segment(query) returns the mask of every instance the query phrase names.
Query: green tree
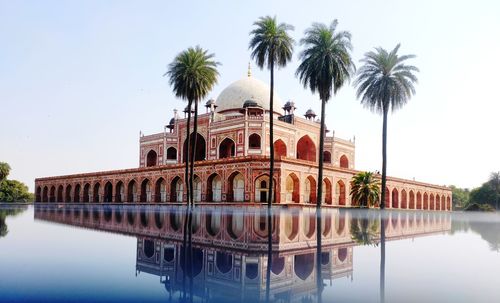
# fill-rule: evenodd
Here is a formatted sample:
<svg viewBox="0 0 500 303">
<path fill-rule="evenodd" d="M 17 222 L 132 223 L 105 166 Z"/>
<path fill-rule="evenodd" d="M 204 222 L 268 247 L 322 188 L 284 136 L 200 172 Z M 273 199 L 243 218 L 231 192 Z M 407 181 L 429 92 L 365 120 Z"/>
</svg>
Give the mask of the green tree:
<svg viewBox="0 0 500 303">
<path fill-rule="evenodd" d="M 469 202 L 470 197 L 470 193 L 468 189 L 460 188 L 457 187 L 452 185 L 450 187 L 452 191 L 452 204 L 454 209 L 463 209 Z"/>
<path fill-rule="evenodd" d="M 5 180 L 0 183 L 0 202 L 32 202 L 34 199 L 33 194 L 29 192 L 28 187 L 24 184 L 16 180 Z"/>
<path fill-rule="evenodd" d="M 474 204 L 472 203 L 481 204 L 490 204 L 488 205 L 494 206 L 497 198 L 497 195 L 494 187 L 488 182 L 486 182 L 480 187 L 471 190 L 469 204 Z"/>
<path fill-rule="evenodd" d="M 360 69 L 354 84 L 357 86 L 357 98 L 361 100 L 361 104 L 375 112 L 383 114 L 382 149 L 382 189 L 386 189 L 387 139 L 387 118 L 389 110 L 395 111 L 405 105 L 415 92 L 414 84 L 417 83 L 417 77 L 413 74 L 419 70 L 414 66 L 405 64 L 406 60 L 416 57 L 413 55 L 398 55 L 400 43 L 390 52 L 380 47 L 371 52 L 366 53 L 364 59 L 360 60 L 365 64 Z M 382 190 L 380 207 L 385 208 L 385 190 Z"/>
<path fill-rule="evenodd" d="M 1 182 L 6 179 L 10 172 L 11 168 L 8 163 L 2 162 L 0 162 L 0 182 Z"/>
<path fill-rule="evenodd" d="M 360 172 L 352 177 L 351 184 L 351 189 L 350 194 L 354 202 L 355 200 L 362 207 L 367 207 L 374 206 L 379 201 L 380 189 L 380 182 L 375 179 L 372 172 Z"/>
<path fill-rule="evenodd" d="M 301 62 L 296 72 L 296 74 L 305 88 L 309 88 L 314 93 L 318 92 L 321 103 L 321 112 L 319 154 L 318 181 L 317 184 L 317 208 L 321 207 L 322 195 L 323 165 L 323 156 L 325 129 L 325 105 L 330 99 L 351 77 L 355 71 L 355 66 L 351 57 L 352 46 L 351 41 L 351 34 L 346 31 L 337 31 L 338 20 L 334 20 L 329 26 L 319 23 L 315 23 L 305 31 L 305 36 L 300 42 L 305 48 L 300 55 Z"/>
<path fill-rule="evenodd" d="M 499 205 L 500 191 L 500 172 L 492 172 L 488 181 L 491 186 L 495 189 L 496 194 L 495 205 L 495 209 L 499 210 L 498 209 Z"/>
<path fill-rule="evenodd" d="M 221 64 L 213 60 L 215 54 L 209 54 L 208 51 L 197 46 L 183 51 L 174 58 L 173 62 L 169 64 L 168 69 L 164 76 L 168 76 L 170 85 L 173 87 L 173 91 L 177 97 L 188 101 L 187 134 L 187 146 L 188 156 L 186 156 L 185 169 L 185 181 L 187 189 L 188 205 L 194 206 L 193 187 L 194 163 L 197 137 L 198 117 L 198 104 L 213 88 L 217 81 L 219 74 L 216 67 Z M 194 116 L 193 131 L 194 141 L 190 137 L 191 110 L 194 101 Z"/>
<path fill-rule="evenodd" d="M 261 69 L 265 66 L 270 70 L 270 91 L 269 104 L 270 156 L 270 160 L 268 202 L 270 208 L 273 202 L 274 150 L 273 122 L 274 118 L 274 72 L 275 64 L 278 68 L 283 67 L 290 61 L 292 57 L 294 40 L 289 36 L 288 32 L 293 30 L 293 26 L 285 23 L 278 23 L 275 17 L 266 16 L 253 23 L 255 27 L 250 33 L 251 37 L 249 47 L 252 51 L 251 56 L 256 62 Z"/>
</svg>

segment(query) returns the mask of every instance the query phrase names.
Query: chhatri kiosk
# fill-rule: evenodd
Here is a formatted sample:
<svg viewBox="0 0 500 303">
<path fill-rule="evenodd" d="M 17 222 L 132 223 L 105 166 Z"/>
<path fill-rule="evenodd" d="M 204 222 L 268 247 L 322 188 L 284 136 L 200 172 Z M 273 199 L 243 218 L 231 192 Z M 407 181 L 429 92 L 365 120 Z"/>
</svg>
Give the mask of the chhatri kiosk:
<svg viewBox="0 0 500 303">
<path fill-rule="evenodd" d="M 322 182 L 324 190 L 323 201 L 324 206 L 348 207 L 353 204 L 350 195 L 350 180 L 356 172 L 355 167 L 355 141 L 336 137 L 327 131 L 324 150 L 319 150 L 319 124 L 313 111 L 308 109 L 304 116 L 297 114 L 294 102 L 290 101 L 283 103 L 278 95 L 274 95 L 274 109 L 269 108 L 269 86 L 252 76 L 249 71 L 248 76 L 231 84 L 221 92 L 216 100 L 208 100 L 205 105 L 206 113 L 200 114 L 198 120 L 198 133 L 196 138 L 194 190 L 195 200 L 202 203 L 227 202 L 248 203 L 265 201 L 269 184 L 269 109 L 274 114 L 275 181 L 275 202 L 279 204 L 292 204 L 307 205 L 316 202 L 317 182 Z M 35 180 L 37 202 L 116 202 L 179 203 L 186 200 L 184 188 L 184 161 L 186 157 L 187 107 L 182 118 L 177 111 L 161 133 L 140 136 L 139 168 L 41 178 Z M 392 177 L 388 177 L 385 203 L 387 208 L 408 209 L 451 210 L 451 190 L 446 187 Z M 324 180 L 317 180 L 318 159 L 321 151 L 325 157 Z"/>
</svg>

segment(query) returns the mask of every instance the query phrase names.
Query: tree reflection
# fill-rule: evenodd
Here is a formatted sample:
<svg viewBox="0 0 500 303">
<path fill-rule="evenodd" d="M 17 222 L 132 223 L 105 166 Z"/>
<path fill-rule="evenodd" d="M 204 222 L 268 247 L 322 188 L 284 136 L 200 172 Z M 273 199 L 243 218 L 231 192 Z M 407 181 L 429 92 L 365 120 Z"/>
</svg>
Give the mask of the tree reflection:
<svg viewBox="0 0 500 303">
<path fill-rule="evenodd" d="M 8 227 L 6 223 L 6 218 L 9 216 L 15 216 L 23 212 L 27 209 L 27 206 L 23 206 L 16 208 L 0 209 L 0 238 L 5 237 L 8 233 L 9 232 Z"/>
<path fill-rule="evenodd" d="M 351 220 L 350 229 L 351 237 L 357 244 L 362 245 L 372 245 L 377 246 L 378 242 L 379 222 L 373 219 L 366 217 L 358 218 L 360 217 L 353 217 Z"/>
</svg>

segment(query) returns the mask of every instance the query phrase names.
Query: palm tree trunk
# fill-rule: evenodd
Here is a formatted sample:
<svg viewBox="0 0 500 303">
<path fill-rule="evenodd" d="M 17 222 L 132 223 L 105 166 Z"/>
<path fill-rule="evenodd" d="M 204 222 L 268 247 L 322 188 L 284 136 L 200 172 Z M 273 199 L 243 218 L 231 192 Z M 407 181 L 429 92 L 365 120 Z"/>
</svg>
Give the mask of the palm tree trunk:
<svg viewBox="0 0 500 303">
<path fill-rule="evenodd" d="M 320 132 L 319 155 L 318 175 L 317 186 L 317 197 L 316 206 L 317 208 L 321 208 L 322 197 L 323 169 L 324 162 L 323 153 L 324 146 L 325 124 L 325 105 L 326 101 L 325 100 L 321 100 L 321 115 Z"/>
<path fill-rule="evenodd" d="M 191 147 L 191 156 L 189 181 L 191 206 L 194 206 L 194 190 L 193 186 L 194 170 L 194 163 L 196 158 L 195 151 L 196 153 L 197 138 L 198 132 L 197 134 L 198 124 L 198 102 L 196 99 L 195 104 L 194 123 L 194 127 L 193 134 L 194 138 L 193 143 Z"/>
<path fill-rule="evenodd" d="M 317 302 L 322 302 L 323 281 L 322 276 L 321 266 L 322 264 L 322 224 L 321 209 L 317 207 L 316 212 L 316 234 L 317 238 L 316 261 L 316 274 L 317 290 L 318 298 Z"/>
<path fill-rule="evenodd" d="M 185 184 L 187 200 L 187 205 L 189 206 L 191 205 L 190 198 L 190 188 L 189 183 L 190 185 L 189 179 L 190 181 L 189 174 L 189 169 L 190 147 L 191 144 L 190 135 L 191 112 L 192 100 L 188 100 L 188 111 L 187 124 L 186 129 L 187 127 L 186 144 L 186 148 L 185 153 L 186 151 L 185 160 Z"/>
<path fill-rule="evenodd" d="M 273 186 L 274 164 L 274 151 L 273 120 L 273 108 L 274 86 L 274 62 L 272 59 L 270 69 L 270 99 L 269 118 L 270 136 L 269 134 L 270 154 L 270 163 L 269 180 L 268 203 L 268 208 L 272 207 L 273 199 L 273 190 L 274 184 Z"/>
<path fill-rule="evenodd" d="M 383 130 L 382 135 L 383 139 L 382 148 L 382 169 L 381 196 L 381 200 L 380 209 L 384 209 L 385 207 L 386 191 L 386 179 L 387 145 L 387 122 L 388 110 L 388 106 L 386 106 L 383 111 Z"/>
<path fill-rule="evenodd" d="M 385 300 L 385 219 L 383 211 L 380 215 L 380 223 L 381 229 L 380 234 L 381 232 L 380 239 L 381 252 L 380 271 L 380 302 L 383 303 Z"/>
</svg>

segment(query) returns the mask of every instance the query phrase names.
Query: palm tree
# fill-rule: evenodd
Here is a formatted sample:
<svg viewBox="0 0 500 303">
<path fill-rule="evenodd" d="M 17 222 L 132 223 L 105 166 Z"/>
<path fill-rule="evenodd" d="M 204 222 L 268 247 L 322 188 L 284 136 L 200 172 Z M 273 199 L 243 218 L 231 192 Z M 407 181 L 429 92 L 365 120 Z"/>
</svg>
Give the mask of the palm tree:
<svg viewBox="0 0 500 303">
<path fill-rule="evenodd" d="M 367 207 L 374 206 L 379 200 L 380 189 L 380 185 L 379 181 L 375 179 L 372 172 L 360 172 L 352 177 L 351 184 L 351 189 L 350 194 L 352 197 L 353 201 L 358 202 L 361 207 Z"/>
<path fill-rule="evenodd" d="M 419 70 L 414 66 L 405 64 L 405 61 L 415 57 L 415 55 L 403 55 L 399 56 L 397 53 L 400 47 L 400 43 L 390 52 L 380 47 L 371 52 L 366 53 L 364 59 L 360 60 L 365 64 L 360 69 L 354 84 L 357 86 L 357 98 L 360 99 L 362 105 L 374 111 L 383 115 L 382 178 L 381 208 L 385 208 L 386 166 L 387 124 L 387 118 L 389 109 L 394 111 L 404 106 L 415 93 L 414 83 L 417 83 L 417 77 L 413 74 Z"/>
<path fill-rule="evenodd" d="M 274 108 L 274 67 L 285 67 L 292 57 L 294 40 L 289 36 L 288 31 L 293 30 L 293 26 L 285 23 L 278 23 L 275 17 L 265 16 L 267 17 L 260 17 L 258 21 L 254 22 L 255 28 L 250 32 L 251 38 L 248 48 L 252 50 L 251 57 L 256 60 L 257 65 L 262 69 L 266 65 L 270 72 L 270 88 L 269 107 L 270 147 L 270 161 L 268 203 L 268 207 L 271 207 L 273 198 L 274 154 L 273 120 Z"/>
<path fill-rule="evenodd" d="M 331 96 L 336 94 L 339 89 L 343 86 L 345 82 L 350 80 L 351 75 L 355 73 L 355 66 L 351 58 L 352 45 L 351 44 L 351 34 L 346 31 L 336 31 L 338 21 L 334 20 L 329 26 L 315 22 L 310 28 L 305 31 L 305 37 L 299 42 L 306 47 L 300 54 L 301 62 L 296 72 L 296 74 L 306 89 L 308 86 L 312 93 L 318 92 L 321 102 L 321 116 L 318 177 L 317 196 L 317 207 L 321 207 L 322 195 L 323 165 L 324 134 L 325 136 L 325 104 L 330 100 Z"/>
<path fill-rule="evenodd" d="M 185 165 L 185 181 L 187 189 L 188 205 L 194 205 L 193 188 L 193 183 L 194 165 L 197 136 L 198 118 L 198 104 L 212 89 L 217 82 L 218 73 L 217 66 L 221 64 L 213 60 L 215 54 L 209 54 L 208 51 L 198 46 L 193 48 L 191 47 L 179 53 L 169 65 L 167 72 L 163 75 L 169 77 L 169 82 L 176 96 L 188 101 L 187 134 L 187 153 Z M 191 144 L 190 129 L 192 103 L 194 102 L 193 144 Z"/>
</svg>

